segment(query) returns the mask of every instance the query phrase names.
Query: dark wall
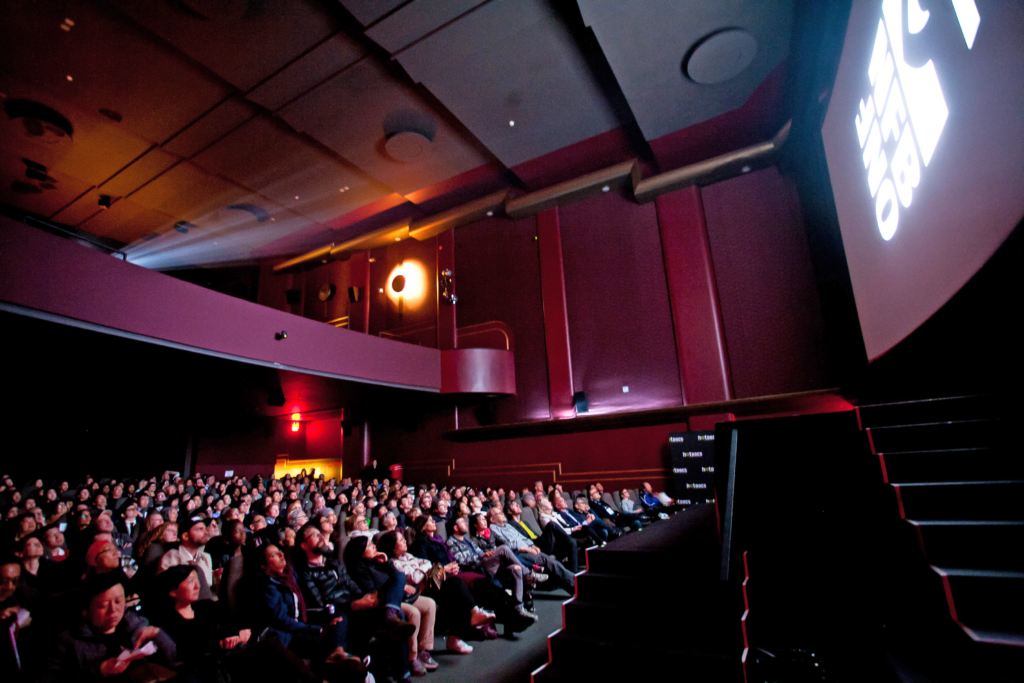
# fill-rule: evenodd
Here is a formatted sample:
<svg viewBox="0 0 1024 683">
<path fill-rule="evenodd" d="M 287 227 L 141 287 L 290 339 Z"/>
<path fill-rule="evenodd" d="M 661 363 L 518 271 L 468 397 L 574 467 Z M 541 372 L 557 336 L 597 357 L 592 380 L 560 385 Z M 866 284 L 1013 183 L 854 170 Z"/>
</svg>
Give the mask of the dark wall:
<svg viewBox="0 0 1024 683">
<path fill-rule="evenodd" d="M 736 399 L 829 387 L 829 362 L 813 268 L 795 187 L 773 167 L 737 177 L 702 189 L 702 193 L 721 306 Z"/>
<path fill-rule="evenodd" d="M 610 192 L 559 209 L 569 326 L 574 391 L 586 391 L 590 412 L 601 413 L 681 405 L 682 399 L 669 301 L 655 203 L 639 205 L 617 193 Z"/>
<path fill-rule="evenodd" d="M 457 306 L 457 326 L 464 327 L 495 321 L 504 322 L 511 327 L 513 336 L 517 395 L 493 402 L 493 411 L 487 411 L 483 421 L 506 423 L 543 419 L 550 417 L 538 246 L 536 239 L 536 218 L 531 217 L 516 221 L 493 218 L 455 229 Z M 476 405 L 460 409 L 460 426 L 472 426 L 479 423 Z"/>
</svg>

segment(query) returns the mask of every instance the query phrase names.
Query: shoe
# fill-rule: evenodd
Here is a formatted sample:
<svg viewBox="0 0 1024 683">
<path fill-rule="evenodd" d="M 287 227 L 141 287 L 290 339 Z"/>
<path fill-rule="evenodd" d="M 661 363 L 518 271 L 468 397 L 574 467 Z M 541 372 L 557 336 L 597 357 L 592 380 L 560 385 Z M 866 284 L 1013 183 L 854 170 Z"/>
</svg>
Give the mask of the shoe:
<svg viewBox="0 0 1024 683">
<path fill-rule="evenodd" d="M 524 576 L 524 582 L 530 585 L 535 585 L 540 584 L 545 582 L 550 578 L 547 574 L 540 572 L 532 572 L 531 574 Z"/>
<path fill-rule="evenodd" d="M 669 517 L 669 515 L 665 513 L 659 513 L 658 515 L 659 519 L 663 520 L 667 520 Z"/>
<path fill-rule="evenodd" d="M 454 636 L 449 636 L 446 645 L 449 652 L 465 655 L 472 653 L 473 648 L 465 643 L 464 641 Z"/>
<path fill-rule="evenodd" d="M 409 668 L 412 676 L 417 677 L 426 676 L 427 671 L 423 663 L 417 657 L 409 662 Z"/>
<path fill-rule="evenodd" d="M 434 671 L 439 667 L 438 662 L 433 659 L 429 652 L 423 651 L 418 654 L 419 660 L 427 671 Z"/>
<path fill-rule="evenodd" d="M 402 611 L 394 607 L 388 607 L 385 611 L 386 616 L 384 621 L 381 625 L 379 631 L 382 636 L 389 639 L 398 640 L 403 640 L 411 636 L 415 633 L 416 629 L 415 625 L 404 620 Z"/>
<path fill-rule="evenodd" d="M 471 623 L 474 627 L 492 623 L 494 622 L 496 618 L 495 614 L 474 606 L 472 610 Z"/>
<path fill-rule="evenodd" d="M 489 640 L 498 638 L 499 634 L 492 624 L 486 624 L 476 627 L 481 634 L 483 638 Z"/>
<path fill-rule="evenodd" d="M 537 621 L 539 618 L 539 616 L 526 610 L 524 606 L 516 607 L 516 611 L 519 616 L 530 619 L 533 621 Z"/>
</svg>

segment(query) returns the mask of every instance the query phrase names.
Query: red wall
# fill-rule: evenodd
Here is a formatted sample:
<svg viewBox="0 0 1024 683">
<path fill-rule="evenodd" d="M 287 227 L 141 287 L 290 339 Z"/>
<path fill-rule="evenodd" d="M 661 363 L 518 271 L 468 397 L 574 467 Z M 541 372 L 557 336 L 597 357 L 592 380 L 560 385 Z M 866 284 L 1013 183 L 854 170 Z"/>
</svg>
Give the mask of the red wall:
<svg viewBox="0 0 1024 683">
<path fill-rule="evenodd" d="M 681 405 L 679 374 L 655 204 L 638 205 L 617 192 L 609 192 L 559 209 L 572 361 L 573 390 L 586 392 L 591 414 Z"/>
<path fill-rule="evenodd" d="M 823 325 L 811 258 L 795 187 L 773 167 L 702 188 L 702 194 L 736 399 L 829 387 L 831 381 Z"/>
<path fill-rule="evenodd" d="M 197 442 L 196 471 L 222 476 L 225 470 L 234 470 L 237 475 L 250 476 L 258 473 L 267 476 L 273 473 L 278 455 L 287 455 L 293 466 L 297 460 L 328 460 L 335 462 L 342 462 L 342 438 L 340 417 L 302 421 L 298 432 L 291 431 L 291 420 L 264 418 L 258 424 L 245 426 L 219 434 L 201 436 Z"/>
<path fill-rule="evenodd" d="M 536 218 L 531 217 L 516 221 L 493 218 L 455 229 L 455 268 L 458 297 L 456 308 L 458 326 L 463 327 L 494 321 L 504 322 L 512 327 L 517 395 L 495 401 L 495 422 L 506 423 L 549 418 L 547 368 L 545 358 L 544 323 L 541 297 Z M 477 425 L 474 406 L 460 408 L 459 423 L 462 427 Z"/>
</svg>

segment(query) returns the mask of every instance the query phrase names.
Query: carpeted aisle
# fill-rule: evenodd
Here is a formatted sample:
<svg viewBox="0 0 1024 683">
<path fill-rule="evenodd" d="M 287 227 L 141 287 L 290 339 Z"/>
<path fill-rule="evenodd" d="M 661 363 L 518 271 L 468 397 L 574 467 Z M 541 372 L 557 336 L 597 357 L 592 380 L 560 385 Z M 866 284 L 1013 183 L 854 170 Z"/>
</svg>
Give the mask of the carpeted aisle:
<svg viewBox="0 0 1024 683">
<path fill-rule="evenodd" d="M 562 603 L 571 597 L 563 590 L 551 592 L 538 592 L 534 594 L 535 608 L 539 618 L 538 622 L 526 631 L 516 635 L 514 642 L 504 638 L 490 641 L 471 641 L 475 652 L 466 656 L 444 653 L 435 653 L 434 658 L 439 662 L 439 668 L 425 677 L 416 679 L 428 683 L 529 683 L 531 672 L 548 661 L 547 636 L 562 626 Z"/>
</svg>

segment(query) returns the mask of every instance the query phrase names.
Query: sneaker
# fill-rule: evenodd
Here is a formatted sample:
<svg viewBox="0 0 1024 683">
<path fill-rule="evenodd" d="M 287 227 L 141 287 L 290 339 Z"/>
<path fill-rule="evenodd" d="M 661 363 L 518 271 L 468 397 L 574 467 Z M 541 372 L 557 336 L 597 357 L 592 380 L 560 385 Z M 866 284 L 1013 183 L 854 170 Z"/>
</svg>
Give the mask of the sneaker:
<svg viewBox="0 0 1024 683">
<path fill-rule="evenodd" d="M 439 667 L 438 662 L 433 659 L 429 652 L 423 651 L 418 654 L 418 658 L 419 660 L 427 671 L 434 671 Z"/>
<path fill-rule="evenodd" d="M 449 652 L 465 655 L 472 653 L 473 648 L 465 643 L 464 641 L 454 636 L 449 636 L 446 645 Z"/>
<path fill-rule="evenodd" d="M 417 657 L 409 662 L 409 668 L 412 676 L 417 677 L 426 676 L 427 671 L 423 663 Z"/>
<path fill-rule="evenodd" d="M 486 624 L 476 627 L 480 633 L 483 638 L 489 640 L 498 638 L 499 634 L 492 624 Z"/>
<path fill-rule="evenodd" d="M 474 606 L 472 610 L 471 623 L 472 626 L 481 626 L 485 624 L 489 624 L 494 622 L 496 618 L 495 614 Z"/>
<path fill-rule="evenodd" d="M 547 581 L 550 577 L 546 574 L 541 572 L 532 572 L 531 574 L 524 576 L 524 582 L 530 585 L 534 585 L 541 584 Z"/>
<path fill-rule="evenodd" d="M 663 520 L 667 520 L 669 517 L 669 515 L 665 513 L 659 513 L 658 515 L 659 519 Z"/>
<path fill-rule="evenodd" d="M 530 619 L 533 621 L 537 621 L 539 618 L 539 616 L 526 610 L 524 606 L 516 607 L 516 611 L 519 616 Z"/>
</svg>

